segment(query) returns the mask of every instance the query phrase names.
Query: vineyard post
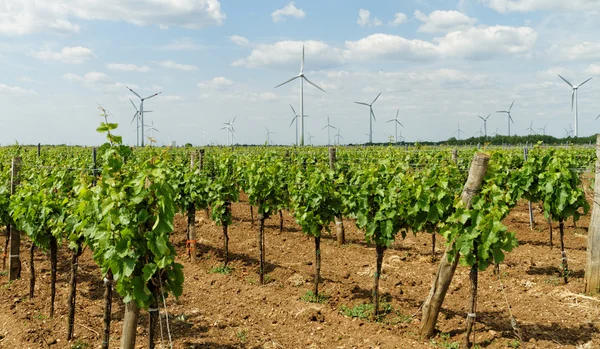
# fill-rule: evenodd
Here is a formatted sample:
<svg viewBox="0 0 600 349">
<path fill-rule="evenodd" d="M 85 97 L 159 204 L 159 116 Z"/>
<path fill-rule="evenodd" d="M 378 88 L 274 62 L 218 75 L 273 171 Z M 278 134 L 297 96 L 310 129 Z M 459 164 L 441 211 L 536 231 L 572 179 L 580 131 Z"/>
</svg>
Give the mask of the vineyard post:
<svg viewBox="0 0 600 349">
<path fill-rule="evenodd" d="M 455 242 L 451 242 L 448 246 L 441 260 L 429 294 L 422 307 L 422 325 L 419 333 L 426 338 L 431 338 L 434 334 L 438 316 L 445 297 L 457 267 L 459 260 L 459 251 L 455 251 L 451 262 L 449 260 L 449 254 L 456 249 L 454 247 Z M 467 181 L 462 192 L 461 200 L 467 209 L 470 209 L 473 199 L 480 189 L 489 163 L 490 155 L 483 153 L 476 153 L 473 159 L 470 167 Z"/>
<path fill-rule="evenodd" d="M 454 148 L 456 149 L 452 149 L 452 160 L 456 165 L 458 162 L 458 149 Z"/>
<path fill-rule="evenodd" d="M 201 172 L 204 171 L 205 155 L 205 148 L 204 150 L 203 148 L 199 150 L 199 156 L 198 167 Z M 206 217 L 207 220 L 210 220 L 209 211 L 208 205 L 204 210 Z"/>
<path fill-rule="evenodd" d="M 595 173 L 594 198 L 592 201 L 592 208 L 591 219 L 589 227 L 588 236 L 587 254 L 585 272 L 585 294 L 599 293 L 600 289 L 600 201 L 600 135 L 598 133 L 596 143 L 596 162 Z"/>
<path fill-rule="evenodd" d="M 343 224 L 343 218 L 341 214 L 335 216 L 336 233 L 338 246 L 344 245 L 345 241 L 345 230 Z M 329 163 L 331 171 L 335 171 L 336 155 L 336 147 L 329 147 Z"/>
<path fill-rule="evenodd" d="M 10 239 L 9 262 L 9 280 L 15 280 L 20 278 L 21 272 L 20 249 L 20 235 L 13 223 L 10 228 Z M 17 156 L 12 159 L 11 178 L 11 184 L 10 189 L 11 195 L 15 195 L 16 188 L 19 184 L 19 177 L 21 165 L 21 157 Z"/>
<path fill-rule="evenodd" d="M 37 148 L 37 154 L 38 158 L 40 157 L 41 153 L 41 143 L 38 143 Z"/>
<path fill-rule="evenodd" d="M 190 203 L 187 209 L 188 236 L 187 237 L 188 252 L 188 256 L 193 262 L 196 258 L 196 241 L 195 220 L 196 208 L 194 203 Z M 192 152 L 190 156 L 190 167 L 192 172 L 194 171 L 196 154 L 195 152 Z"/>
<path fill-rule="evenodd" d="M 529 219 L 530 225 L 530 229 L 533 230 L 535 226 L 535 223 L 533 214 L 532 205 L 531 201 L 528 201 Z M 529 151 L 527 144 L 526 144 L 523 150 L 524 150 L 524 161 L 526 162 L 528 159 L 528 149 Z"/>
<path fill-rule="evenodd" d="M 136 336 L 137 326 L 137 321 L 139 314 L 139 309 L 135 301 L 132 300 L 125 304 L 125 312 L 123 322 L 123 326 L 121 342 L 121 349 L 135 349 Z"/>
</svg>

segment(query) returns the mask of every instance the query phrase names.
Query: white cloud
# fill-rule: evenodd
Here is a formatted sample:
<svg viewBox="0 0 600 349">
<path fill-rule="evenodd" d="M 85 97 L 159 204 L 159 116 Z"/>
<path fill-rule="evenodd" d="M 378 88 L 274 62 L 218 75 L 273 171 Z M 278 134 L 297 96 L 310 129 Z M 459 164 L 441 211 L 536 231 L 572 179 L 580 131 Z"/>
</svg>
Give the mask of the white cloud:
<svg viewBox="0 0 600 349">
<path fill-rule="evenodd" d="M 590 64 L 586 70 L 586 73 L 594 75 L 600 75 L 600 65 L 596 64 Z"/>
<path fill-rule="evenodd" d="M 81 46 L 77 46 L 75 47 L 63 47 L 59 52 L 55 52 L 45 49 L 46 50 L 35 51 L 30 54 L 35 58 L 41 60 L 60 61 L 66 63 L 79 64 L 96 56 L 93 53 L 89 48 Z"/>
<path fill-rule="evenodd" d="M 293 17 L 297 19 L 302 19 L 307 15 L 304 11 L 295 7 L 294 2 L 289 2 L 284 8 L 275 10 L 271 15 L 273 22 L 277 23 L 278 22 L 285 21 L 286 17 Z"/>
<path fill-rule="evenodd" d="M 191 51 L 200 50 L 201 46 L 197 44 L 191 38 L 183 37 L 185 38 L 176 39 L 165 45 L 158 47 L 162 50 L 173 51 Z"/>
<path fill-rule="evenodd" d="M 221 89 L 233 85 L 234 83 L 233 81 L 224 77 L 216 77 L 214 78 L 206 81 L 202 81 L 197 84 L 198 87 L 203 88 L 212 88 Z"/>
<path fill-rule="evenodd" d="M 472 27 L 478 20 L 471 18 L 460 12 L 456 11 L 444 11 L 436 10 L 427 15 L 417 10 L 414 14 L 415 18 L 424 23 L 417 29 L 422 32 L 436 33 L 437 32 L 447 32 L 466 29 Z"/>
<path fill-rule="evenodd" d="M 300 63 L 302 48 L 303 44 L 305 47 L 305 55 L 311 67 L 335 66 L 344 63 L 344 54 L 343 50 L 332 47 L 321 41 L 281 41 L 271 44 L 262 44 L 253 49 L 250 55 L 246 58 L 232 62 L 233 66 L 257 67 L 262 66 L 282 66 L 290 64 L 292 62 Z"/>
<path fill-rule="evenodd" d="M 159 95 L 158 98 L 159 100 L 167 102 L 175 102 L 182 101 L 185 99 L 181 96 L 175 95 Z"/>
<path fill-rule="evenodd" d="M 165 61 L 159 62 L 159 66 L 160 65 L 165 68 L 181 70 L 182 71 L 194 71 L 198 69 L 198 67 L 194 65 L 180 64 L 170 60 Z"/>
<path fill-rule="evenodd" d="M 540 10 L 563 11 L 600 11 L 600 2 L 593 0 L 572 0 L 568 1 L 562 0 L 484 0 L 483 2 L 489 7 L 500 13 L 517 12 L 531 12 Z"/>
<path fill-rule="evenodd" d="M 380 26 L 383 24 L 382 23 L 379 19 L 375 18 L 371 19 L 370 16 L 370 11 L 361 8 L 360 10 L 359 8 L 359 17 L 356 23 L 362 27 L 369 26 L 369 27 L 376 26 Z"/>
<path fill-rule="evenodd" d="M 555 67 L 542 71 L 538 71 L 536 74 L 537 77 L 541 79 L 559 79 L 558 74 L 562 75 L 563 76 L 568 76 L 572 74 L 572 71 L 565 68 L 559 67 Z"/>
<path fill-rule="evenodd" d="M 108 69 L 117 71 L 138 72 L 147 72 L 151 71 L 150 67 L 146 66 L 138 66 L 134 64 L 127 64 L 111 63 L 107 65 Z"/>
<path fill-rule="evenodd" d="M 407 17 L 404 13 L 400 13 L 400 12 L 395 14 L 395 18 L 388 24 L 392 26 L 397 26 L 406 22 L 408 18 Z"/>
<path fill-rule="evenodd" d="M 234 35 L 230 36 L 228 36 L 228 39 L 234 43 L 239 46 L 246 46 L 249 44 L 249 40 L 246 38 L 242 36 Z"/>
<path fill-rule="evenodd" d="M 81 84 L 88 88 L 98 91 L 110 92 L 119 91 L 125 91 L 126 85 L 133 89 L 139 89 L 139 86 L 132 84 L 127 84 L 120 82 L 116 82 L 113 80 L 106 74 L 102 72 L 97 72 L 93 71 L 87 73 L 82 76 L 72 73 L 67 73 L 62 76 L 64 80 Z"/>
<path fill-rule="evenodd" d="M 385 34 L 374 34 L 356 41 L 346 41 L 345 45 L 349 52 L 348 56 L 353 59 L 359 60 L 374 59 L 409 59 L 407 60 L 433 58 L 439 55 L 439 51 L 437 47 L 430 42 L 419 40 L 414 40 L 406 39 L 400 36 Z"/>
<path fill-rule="evenodd" d="M 5 84 L 0 84 L 0 96 L 23 96 L 35 94 L 36 93 L 32 90 L 25 89 L 21 87 L 17 86 L 9 86 Z"/>
<path fill-rule="evenodd" d="M 563 45 L 553 44 L 547 51 L 548 56 L 552 58 L 552 59 L 573 61 L 580 60 L 595 60 L 600 59 L 600 42 L 583 42 L 578 44 L 570 45 Z"/>
<path fill-rule="evenodd" d="M 219 0 L 108 0 L 59 0 L 47 1 L 25 0 L 5 0 L 0 3 L 0 34 L 13 35 L 22 35 L 47 31 L 61 34 L 79 32 L 79 26 L 73 23 L 73 20 L 92 20 L 125 21 L 139 26 L 155 24 L 163 27 L 174 26 L 195 29 L 210 25 L 221 25 L 227 16 L 222 12 Z"/>
</svg>

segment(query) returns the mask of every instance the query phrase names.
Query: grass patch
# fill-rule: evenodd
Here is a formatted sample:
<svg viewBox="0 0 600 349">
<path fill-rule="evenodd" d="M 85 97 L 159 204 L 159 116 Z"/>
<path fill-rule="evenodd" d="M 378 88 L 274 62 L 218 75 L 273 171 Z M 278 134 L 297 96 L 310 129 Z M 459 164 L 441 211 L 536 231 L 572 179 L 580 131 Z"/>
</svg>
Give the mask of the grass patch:
<svg viewBox="0 0 600 349">
<path fill-rule="evenodd" d="M 309 290 L 303 295 L 302 294 L 301 300 L 302 300 L 309 303 L 317 303 L 322 304 L 326 303 L 329 297 L 325 295 L 321 294 L 317 295 L 319 296 L 315 296 L 313 292 Z"/>
<path fill-rule="evenodd" d="M 77 340 L 76 342 L 72 344 L 71 349 L 87 349 L 91 347 L 90 344 L 87 343 L 82 341 L 83 340 Z"/>
<path fill-rule="evenodd" d="M 0 271 L 0 276 L 7 276 L 8 275 L 8 271 Z"/>
<path fill-rule="evenodd" d="M 440 341 L 436 341 L 435 339 L 431 339 L 430 342 L 431 346 L 438 347 L 448 349 L 460 349 L 460 343 L 458 342 L 449 342 L 450 337 L 450 333 L 440 333 Z"/>
<path fill-rule="evenodd" d="M 239 341 L 243 343 L 245 343 L 247 340 L 247 330 L 243 329 L 243 330 L 236 332 L 236 336 Z"/>
<path fill-rule="evenodd" d="M 358 304 L 351 308 L 343 304 L 340 309 L 341 313 L 345 316 L 353 318 L 357 318 L 369 321 L 374 319 L 374 305 L 371 303 L 365 303 L 363 304 Z M 393 308 L 391 304 L 387 302 L 380 303 L 379 315 L 374 320 L 377 322 L 381 322 L 385 317 L 387 315 L 394 312 Z"/>
<path fill-rule="evenodd" d="M 213 273 L 217 273 L 225 275 L 229 275 L 233 270 L 233 268 L 231 268 L 228 266 L 217 266 L 219 267 L 214 267 L 208 272 Z"/>
</svg>

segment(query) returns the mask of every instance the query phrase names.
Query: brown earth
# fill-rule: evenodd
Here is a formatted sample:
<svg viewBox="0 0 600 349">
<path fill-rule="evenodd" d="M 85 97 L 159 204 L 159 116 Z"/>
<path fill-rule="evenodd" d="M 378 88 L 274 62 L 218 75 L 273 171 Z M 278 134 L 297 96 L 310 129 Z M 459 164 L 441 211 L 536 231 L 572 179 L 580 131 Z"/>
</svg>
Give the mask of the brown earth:
<svg viewBox="0 0 600 349">
<path fill-rule="evenodd" d="M 185 270 L 184 294 L 178 300 L 167 298 L 170 330 L 174 348 L 454 348 L 463 343 L 470 286 L 467 267 L 459 266 L 448 294 L 438 324 L 441 332 L 432 341 L 419 339 L 420 306 L 428 292 L 437 264 L 431 262 L 431 239 L 429 234 L 408 235 L 406 239 L 397 241 L 385 254 L 380 290 L 393 310 L 379 322 L 347 317 L 340 311 L 343 306 L 352 307 L 369 302 L 375 262 L 375 248 L 363 242 L 363 234 L 349 221 L 344 221 L 349 244 L 338 248 L 334 237 L 326 233 L 322 242 L 322 282 L 320 292 L 328 297 L 325 303 L 308 303 L 300 298 L 312 288 L 314 243 L 304 236 L 288 213 L 284 213 L 284 231 L 279 233 L 279 217 L 271 217 L 266 224 L 266 251 L 268 283 L 263 286 L 258 285 L 258 269 L 257 228 L 251 225 L 249 207 L 245 198 L 233 206 L 234 223 L 230 228 L 230 254 L 232 271 L 228 275 L 210 272 L 222 263 L 222 229 L 206 219 L 202 211 L 197 214 L 197 230 L 201 239 L 197 262 L 192 262 L 186 258 L 184 217 L 176 217 L 176 232 L 173 239 Z M 600 298 L 582 297 L 588 216 L 582 218 L 576 230 L 571 220 L 566 225 L 565 241 L 571 272 L 569 283 L 565 285 L 559 273 L 560 258 L 558 224 L 554 223 L 554 249 L 549 248 L 548 225 L 539 212 L 535 213 L 538 227 L 530 231 L 526 203 L 521 203 L 506 220 L 508 227 L 517 233 L 520 244 L 501 265 L 500 272 L 505 291 L 491 267 L 480 273 L 476 339 L 480 348 L 513 348 L 518 346 L 511 324 L 506 298 L 522 332 L 522 348 L 600 348 L 599 320 Z M 49 263 L 47 255 L 36 252 L 37 282 L 33 301 L 28 300 L 29 264 L 26 257 L 29 241 L 22 245 L 23 272 L 22 279 L 9 283 L 5 272 L 0 278 L 0 348 L 98 348 L 102 339 L 103 289 L 101 274 L 87 249 L 80 260 L 74 342 L 66 342 L 66 327 L 69 260 L 66 248 L 60 250 L 55 319 L 48 319 L 49 289 Z M 124 307 L 120 298 L 113 302 L 113 322 L 110 348 L 118 348 Z M 147 348 L 147 313 L 142 311 L 138 333 L 137 348 Z M 443 244 L 438 237 L 437 260 L 441 257 Z M 169 344 L 164 330 L 164 343 Z"/>
</svg>

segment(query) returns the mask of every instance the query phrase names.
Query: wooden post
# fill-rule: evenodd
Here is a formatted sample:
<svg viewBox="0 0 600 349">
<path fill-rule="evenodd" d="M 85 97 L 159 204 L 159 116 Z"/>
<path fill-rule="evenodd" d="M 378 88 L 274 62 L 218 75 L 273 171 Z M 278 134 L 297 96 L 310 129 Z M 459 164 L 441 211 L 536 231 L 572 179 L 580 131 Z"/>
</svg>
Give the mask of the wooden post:
<svg viewBox="0 0 600 349">
<path fill-rule="evenodd" d="M 20 278 L 21 272 L 20 249 L 20 234 L 14 225 L 11 225 L 10 230 L 10 239 L 9 262 L 9 280 L 15 280 Z M 15 195 L 16 188 L 19 184 L 19 176 L 21 165 L 21 157 L 17 156 L 12 159 L 11 178 L 11 184 L 10 189 L 11 195 Z"/>
<path fill-rule="evenodd" d="M 190 168 L 193 169 L 194 169 L 195 165 L 196 153 L 197 152 L 193 151 L 190 154 Z"/>
<path fill-rule="evenodd" d="M 454 248 L 454 241 L 447 248 L 441 260 L 429 294 L 422 307 L 422 325 L 419 333 L 426 338 L 431 338 L 434 334 L 438 316 L 445 297 L 459 261 L 459 257 L 458 250 L 453 256 L 452 262 L 448 261 L 448 255 Z M 467 181 L 463 189 L 461 200 L 467 209 L 471 208 L 472 201 L 475 196 L 480 190 L 489 162 L 490 156 L 484 153 L 476 153 L 470 167 Z"/>
<path fill-rule="evenodd" d="M 335 217 L 336 233 L 338 246 L 344 245 L 345 241 L 345 230 L 343 224 L 343 218 L 341 214 L 336 216 Z M 330 146 L 329 151 L 329 164 L 331 170 L 335 171 L 336 153 L 336 148 Z"/>
<path fill-rule="evenodd" d="M 452 149 L 452 160 L 456 165 L 458 162 L 458 149 Z"/>
<path fill-rule="evenodd" d="M 199 157 L 198 168 L 202 171 L 204 168 L 204 157 L 205 151 L 204 149 L 200 149 L 199 152 Z"/>
<path fill-rule="evenodd" d="M 600 135 L 598 133 L 596 143 L 596 165 L 594 189 L 594 198 L 592 201 L 592 208 L 591 219 L 588 232 L 588 237 L 587 254 L 585 272 L 585 294 L 599 293 L 600 289 Z"/>
<path fill-rule="evenodd" d="M 38 143 L 37 148 L 37 156 L 40 157 L 41 153 L 41 143 Z"/>
<path fill-rule="evenodd" d="M 529 219 L 530 225 L 530 229 L 533 230 L 535 226 L 535 223 L 533 214 L 532 205 L 531 201 L 528 201 Z M 524 148 L 524 160 L 527 161 L 528 159 L 528 148 L 527 143 Z"/>
<path fill-rule="evenodd" d="M 121 340 L 121 349 L 135 349 L 136 335 L 138 318 L 139 314 L 139 309 L 133 300 L 125 304 L 125 313 L 123 321 L 123 328 Z"/>
<path fill-rule="evenodd" d="M 187 243 L 188 249 L 188 254 L 191 260 L 194 261 L 196 260 L 196 253 L 197 249 L 196 244 L 195 218 L 196 212 L 196 208 L 193 203 L 188 206 L 187 210 L 188 232 L 188 239 Z M 196 152 L 192 152 L 190 156 L 190 170 L 194 171 L 195 164 Z"/>
</svg>

